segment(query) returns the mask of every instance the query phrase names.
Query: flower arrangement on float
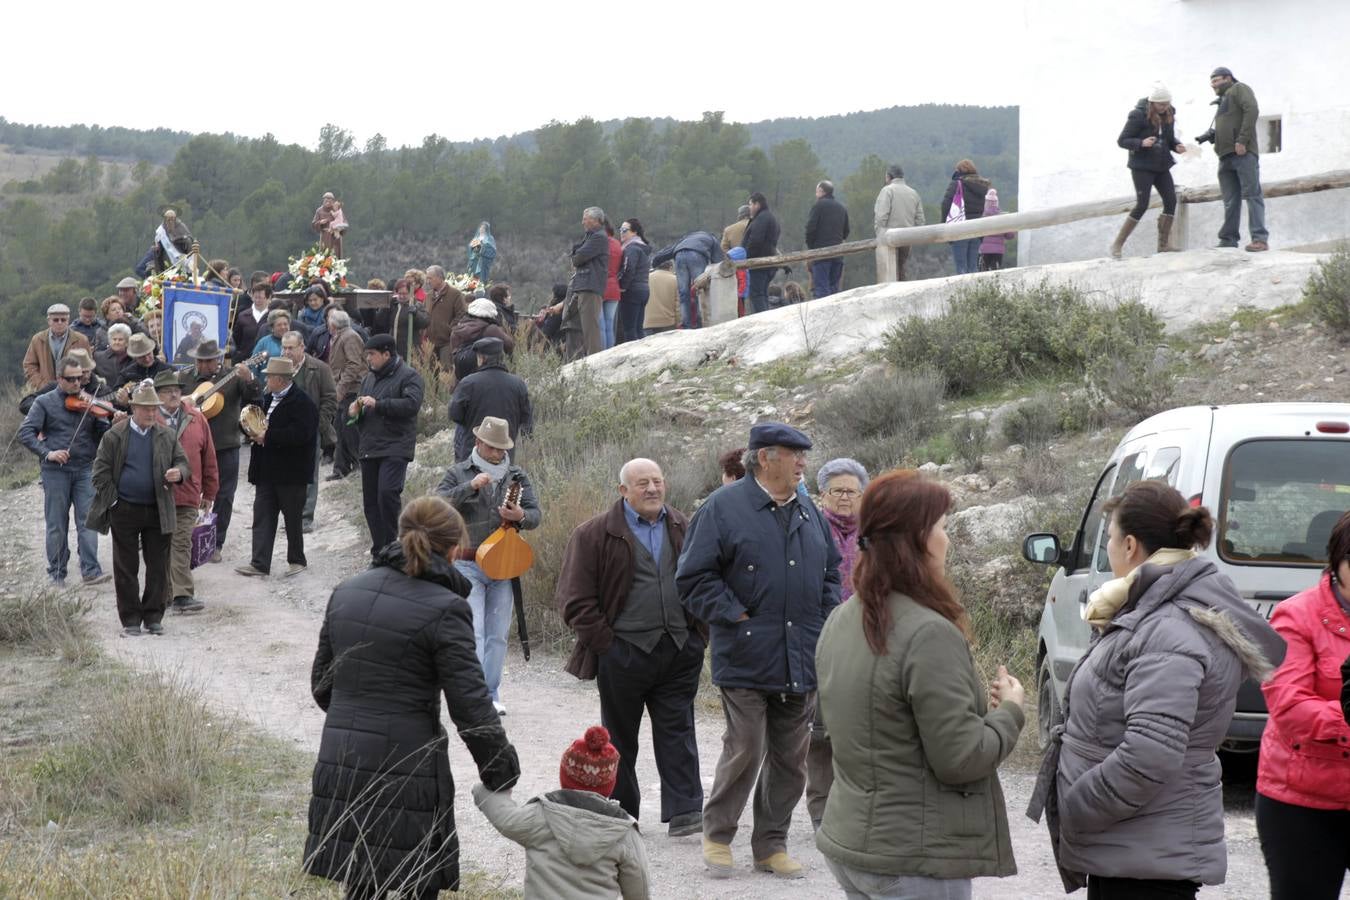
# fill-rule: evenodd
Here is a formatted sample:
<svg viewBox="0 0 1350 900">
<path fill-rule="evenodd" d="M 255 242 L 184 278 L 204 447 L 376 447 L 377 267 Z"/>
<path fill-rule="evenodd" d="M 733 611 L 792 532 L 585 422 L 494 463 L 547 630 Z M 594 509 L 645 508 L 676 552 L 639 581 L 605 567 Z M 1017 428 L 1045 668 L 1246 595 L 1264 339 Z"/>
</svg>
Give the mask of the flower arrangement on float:
<svg viewBox="0 0 1350 900">
<path fill-rule="evenodd" d="M 312 247 L 299 257 L 290 257 L 288 263 L 288 271 L 292 278 L 289 290 L 301 291 L 314 284 L 321 283 L 331 292 L 347 287 L 347 260 L 336 257 L 333 252 L 317 245 Z"/>
<path fill-rule="evenodd" d="M 490 282 L 483 282 L 475 275 L 468 273 L 451 274 L 446 275 L 447 282 L 458 291 L 465 294 L 470 294 L 481 288 L 485 290 L 490 286 Z"/>
<path fill-rule="evenodd" d="M 189 283 L 192 279 L 190 273 L 180 270 L 179 266 L 175 264 L 162 272 L 150 275 L 143 280 L 138 293 L 140 301 L 135 310 L 135 315 L 143 320 L 150 312 L 162 310 L 164 288 L 166 284 L 181 283 Z"/>
</svg>

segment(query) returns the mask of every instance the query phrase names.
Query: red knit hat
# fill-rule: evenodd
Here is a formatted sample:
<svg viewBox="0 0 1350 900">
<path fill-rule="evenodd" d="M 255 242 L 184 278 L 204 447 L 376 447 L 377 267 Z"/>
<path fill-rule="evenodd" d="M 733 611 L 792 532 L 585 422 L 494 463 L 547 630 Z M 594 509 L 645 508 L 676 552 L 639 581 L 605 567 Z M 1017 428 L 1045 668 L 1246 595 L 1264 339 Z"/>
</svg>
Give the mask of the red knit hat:
<svg viewBox="0 0 1350 900">
<path fill-rule="evenodd" d="M 604 727 L 596 725 L 587 729 L 583 739 L 574 741 L 563 755 L 560 767 L 561 788 L 591 791 L 606 797 L 611 795 L 616 783 L 619 754 L 609 741 L 609 733 Z"/>
</svg>

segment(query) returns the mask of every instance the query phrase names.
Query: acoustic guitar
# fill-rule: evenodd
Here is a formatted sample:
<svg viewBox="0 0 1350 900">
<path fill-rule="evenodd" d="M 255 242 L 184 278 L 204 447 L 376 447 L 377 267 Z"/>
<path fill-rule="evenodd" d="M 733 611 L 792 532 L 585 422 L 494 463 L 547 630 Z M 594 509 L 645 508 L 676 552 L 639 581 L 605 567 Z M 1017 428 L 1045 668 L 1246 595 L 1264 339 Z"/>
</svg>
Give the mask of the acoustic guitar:
<svg viewBox="0 0 1350 900">
<path fill-rule="evenodd" d="M 518 524 L 503 520 L 502 525 L 481 543 L 476 553 L 475 561 L 486 576 L 494 580 L 507 580 L 519 577 L 530 568 L 533 562 L 533 551 L 526 541 L 520 536 Z M 514 481 L 508 490 L 506 504 L 518 505 L 522 488 L 520 481 Z"/>
<path fill-rule="evenodd" d="M 208 420 L 213 418 L 220 413 L 224 405 L 224 398 L 218 395 L 221 390 L 237 377 L 237 366 L 217 382 L 203 381 L 188 395 L 198 409 Z M 244 361 L 242 365 L 249 367 L 266 360 L 268 356 L 267 352 L 263 351 Z"/>
</svg>

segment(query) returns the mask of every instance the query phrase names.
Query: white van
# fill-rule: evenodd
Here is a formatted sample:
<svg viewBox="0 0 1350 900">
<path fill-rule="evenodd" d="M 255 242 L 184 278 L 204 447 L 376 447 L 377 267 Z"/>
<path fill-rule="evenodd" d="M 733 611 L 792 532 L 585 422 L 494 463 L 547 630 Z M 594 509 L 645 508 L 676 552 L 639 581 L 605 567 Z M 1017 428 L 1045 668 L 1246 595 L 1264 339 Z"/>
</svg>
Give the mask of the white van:
<svg viewBox="0 0 1350 900">
<path fill-rule="evenodd" d="M 1321 403 L 1270 403 L 1178 408 L 1153 416 L 1131 429 L 1107 461 L 1069 546 L 1063 548 L 1057 535 L 1028 535 L 1022 552 L 1029 561 L 1059 566 L 1048 591 L 1041 619 L 1037 663 L 1039 738 L 1044 746 L 1051 728 L 1062 720 L 1062 700 L 1067 676 L 1089 644 L 1090 628 L 1080 615 L 1090 593 L 1112 577 L 1106 551 L 1107 534 L 1101 511 L 1104 502 L 1138 480 L 1160 480 L 1177 488 L 1192 504 L 1208 506 L 1215 518 L 1215 536 L 1204 554 L 1235 582 L 1242 596 L 1268 618 L 1278 602 L 1317 583 L 1324 565 L 1331 528 L 1350 506 L 1350 405 Z M 1241 689 L 1224 749 L 1256 751 L 1266 718 L 1266 707 L 1258 685 L 1248 680 Z"/>
</svg>

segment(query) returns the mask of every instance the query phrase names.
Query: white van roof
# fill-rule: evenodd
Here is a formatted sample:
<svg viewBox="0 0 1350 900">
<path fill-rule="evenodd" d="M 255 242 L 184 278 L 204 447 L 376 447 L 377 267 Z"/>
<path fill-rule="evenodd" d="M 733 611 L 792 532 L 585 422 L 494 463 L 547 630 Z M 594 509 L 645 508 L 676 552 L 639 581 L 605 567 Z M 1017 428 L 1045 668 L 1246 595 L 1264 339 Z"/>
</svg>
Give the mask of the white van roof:
<svg viewBox="0 0 1350 900">
<path fill-rule="evenodd" d="M 1317 421 L 1330 421 L 1350 423 L 1350 403 L 1306 402 L 1272 402 L 1228 405 L 1179 407 L 1151 416 L 1132 428 L 1122 440 L 1123 444 L 1140 437 L 1161 432 L 1190 429 L 1204 424 L 1213 426 L 1215 431 L 1229 432 L 1238 426 L 1254 435 L 1266 434 L 1279 435 L 1286 434 L 1304 423 L 1315 425 Z"/>
</svg>

